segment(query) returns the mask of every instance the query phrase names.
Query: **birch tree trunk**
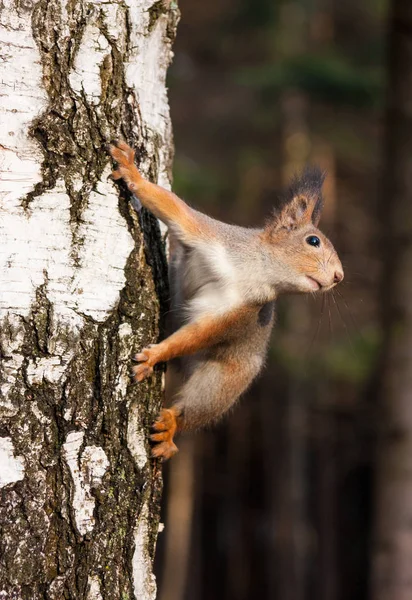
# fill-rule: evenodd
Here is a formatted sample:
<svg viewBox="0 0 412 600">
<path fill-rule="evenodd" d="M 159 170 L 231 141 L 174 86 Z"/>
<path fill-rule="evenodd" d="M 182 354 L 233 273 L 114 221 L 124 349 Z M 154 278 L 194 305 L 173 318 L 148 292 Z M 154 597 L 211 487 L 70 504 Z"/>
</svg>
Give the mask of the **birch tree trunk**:
<svg viewBox="0 0 412 600">
<path fill-rule="evenodd" d="M 165 264 L 157 221 L 143 211 L 140 216 L 131 209 L 125 189 L 119 196 L 118 187 L 108 178 L 111 168 L 105 147 L 108 141 L 122 137 L 137 148 L 141 171 L 162 185 L 168 186 L 172 141 L 165 82 L 177 20 L 175 4 L 137 0 L 4 0 L 0 7 L 0 494 L 0 598 L 4 599 L 151 600 L 157 595 L 152 565 L 159 521 L 159 504 L 162 483 L 159 466 L 148 457 L 147 429 L 161 404 L 161 373 L 140 386 L 129 385 L 130 355 L 158 337 L 160 304 L 165 291 Z"/>
<path fill-rule="evenodd" d="M 384 185 L 381 214 L 382 232 L 381 245 L 384 252 L 384 271 L 382 279 L 383 326 L 384 336 L 383 342 L 384 354 L 379 376 L 383 412 L 381 420 L 382 432 L 377 460 L 375 540 L 371 599 L 376 600 L 410 600 L 412 596 L 412 352 L 412 280 L 410 274 L 412 255 L 412 227 L 411 214 L 412 176 L 412 4 L 403 0 L 392 0 L 389 23 L 388 91 L 387 96 Z"/>
</svg>

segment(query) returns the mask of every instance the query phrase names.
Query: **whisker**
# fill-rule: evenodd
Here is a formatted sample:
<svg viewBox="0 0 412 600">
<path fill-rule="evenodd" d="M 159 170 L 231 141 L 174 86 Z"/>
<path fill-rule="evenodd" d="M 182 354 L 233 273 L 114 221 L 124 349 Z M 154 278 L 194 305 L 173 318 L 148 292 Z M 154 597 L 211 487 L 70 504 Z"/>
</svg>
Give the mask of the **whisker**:
<svg viewBox="0 0 412 600">
<path fill-rule="evenodd" d="M 325 304 L 325 295 L 322 296 L 322 301 L 320 314 L 315 332 L 310 343 L 307 353 L 307 355 L 311 354 L 311 351 L 315 342 L 318 337 L 324 312 Z"/>
<path fill-rule="evenodd" d="M 331 258 L 334 252 L 334 251 L 333 247 L 330 253 L 329 257 L 326 263 L 325 267 L 327 267 L 327 265 L 328 265 Z"/>
<path fill-rule="evenodd" d="M 347 324 L 342 314 L 338 303 L 332 290 L 332 298 L 335 304 L 336 308 L 344 326 L 346 333 L 347 334 L 350 346 L 355 356 L 357 355 L 354 347 L 353 344 Z"/>
<path fill-rule="evenodd" d="M 338 290 L 336 288 L 336 292 L 342 300 L 344 304 L 349 315 L 353 325 L 362 341 L 364 341 L 361 331 L 355 318 L 352 313 L 348 304 L 342 293 Z"/>
<path fill-rule="evenodd" d="M 324 267 L 323 266 L 321 259 L 319 257 L 315 255 L 314 257 L 316 261 L 320 267 Z"/>
<path fill-rule="evenodd" d="M 333 332 L 332 319 L 330 301 L 330 297 L 329 294 L 327 298 L 328 306 L 328 312 L 329 326 L 330 340 L 333 336 Z"/>
</svg>

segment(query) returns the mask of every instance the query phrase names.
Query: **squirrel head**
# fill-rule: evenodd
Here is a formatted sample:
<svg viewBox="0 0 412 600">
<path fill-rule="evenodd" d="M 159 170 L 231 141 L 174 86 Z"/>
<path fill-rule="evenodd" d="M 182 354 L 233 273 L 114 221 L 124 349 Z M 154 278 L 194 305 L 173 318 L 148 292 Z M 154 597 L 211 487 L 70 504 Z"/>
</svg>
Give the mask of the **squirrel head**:
<svg viewBox="0 0 412 600">
<path fill-rule="evenodd" d="M 300 177 L 295 177 L 287 191 L 281 199 L 280 205 L 275 211 L 262 233 L 272 258 L 276 264 L 275 280 L 273 284 L 277 293 L 284 292 L 304 293 L 329 290 L 342 280 L 344 276 L 342 265 L 334 248 L 329 240 L 318 228 L 323 203 L 322 188 L 325 176 L 318 168 L 307 168 Z"/>
</svg>

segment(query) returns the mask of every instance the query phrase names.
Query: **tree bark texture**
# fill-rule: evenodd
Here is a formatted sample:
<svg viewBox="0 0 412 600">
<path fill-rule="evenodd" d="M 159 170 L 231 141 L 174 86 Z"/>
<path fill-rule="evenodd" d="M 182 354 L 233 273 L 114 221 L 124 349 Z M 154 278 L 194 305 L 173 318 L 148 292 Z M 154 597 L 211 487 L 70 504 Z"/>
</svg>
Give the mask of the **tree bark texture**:
<svg viewBox="0 0 412 600">
<path fill-rule="evenodd" d="M 382 401 L 381 436 L 378 454 L 376 490 L 377 496 L 373 566 L 372 593 L 373 600 L 410 600 L 412 596 L 412 313 L 412 279 L 410 275 L 412 260 L 412 232 L 411 209 L 412 187 L 412 4 L 405 0 L 392 0 L 389 36 L 388 89 L 386 124 L 384 185 L 381 216 L 382 230 L 382 247 L 385 253 L 382 291 L 383 307 L 384 354 L 379 378 Z"/>
<path fill-rule="evenodd" d="M 172 140 L 165 82 L 178 15 L 175 3 L 140 0 L 4 0 L 0 6 L 0 599 L 153 600 L 157 594 L 152 565 L 159 522 L 159 504 L 162 484 L 159 466 L 149 458 L 147 431 L 161 403 L 161 373 L 137 387 L 128 379 L 131 354 L 158 337 L 160 306 L 167 292 L 162 242 L 157 221 L 144 211 L 137 215 L 130 205 L 127 191 L 108 179 L 111 167 L 105 144 L 121 136 L 136 148 L 142 174 L 167 187 L 172 155 Z"/>
</svg>

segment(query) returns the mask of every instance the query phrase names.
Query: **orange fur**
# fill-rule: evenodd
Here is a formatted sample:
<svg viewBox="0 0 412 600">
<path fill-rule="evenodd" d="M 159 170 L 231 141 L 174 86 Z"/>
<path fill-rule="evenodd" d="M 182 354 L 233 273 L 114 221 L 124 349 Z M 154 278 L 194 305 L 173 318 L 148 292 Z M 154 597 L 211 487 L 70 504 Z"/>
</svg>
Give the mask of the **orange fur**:
<svg viewBox="0 0 412 600">
<path fill-rule="evenodd" d="M 180 415 L 180 411 L 173 407 L 161 410 L 153 426 L 156 433 L 153 433 L 150 437 L 151 441 L 155 442 L 152 451 L 152 456 L 164 460 L 168 459 L 178 452 L 178 448 L 173 441 L 174 436 L 179 427 Z"/>
<path fill-rule="evenodd" d="M 178 226 L 185 235 L 192 238 L 213 237 L 213 235 L 209 228 L 203 223 L 200 225 L 195 212 L 189 206 L 173 193 L 144 179 L 140 174 L 134 162 L 134 152 L 128 145 L 123 142 L 119 142 L 117 146 L 110 146 L 110 150 L 111 156 L 115 159 L 118 164 L 118 169 L 112 172 L 113 179 L 117 180 L 121 178 L 127 183 L 129 190 L 135 193 L 144 206 L 148 209 L 156 216 L 170 226 Z"/>
<path fill-rule="evenodd" d="M 111 155 L 119 165 L 113 173 L 113 179 L 123 178 L 128 187 L 151 212 L 169 227 L 172 257 L 169 270 L 172 303 L 169 323 L 172 334 L 160 343 L 143 349 L 134 357 L 138 364 L 133 367 L 134 379 L 139 382 L 151 375 L 155 364 L 190 355 L 194 357 L 172 362 L 166 383 L 166 397 L 174 405 L 161 411 L 154 424 L 151 440 L 155 444 L 151 455 L 166 460 L 178 451 L 173 439 L 176 432 L 185 429 L 196 429 L 217 420 L 231 408 L 257 375 L 263 365 L 273 321 L 273 301 L 282 293 L 327 291 L 343 279 L 342 265 L 331 243 L 317 228 L 323 204 L 322 187 L 324 176 L 318 169 L 308 169 L 292 181 L 290 188 L 264 229 L 247 229 L 221 223 L 193 210 L 174 194 L 143 179 L 134 163 L 134 151 L 124 142 L 110 148 Z"/>
<path fill-rule="evenodd" d="M 223 315 L 213 316 L 209 315 L 188 324 L 182 327 L 159 344 L 145 348 L 135 356 L 135 360 L 140 363 L 132 368 L 136 382 L 140 382 L 153 373 L 153 366 L 160 362 L 166 362 L 176 357 L 195 353 L 228 338 L 228 330 L 232 328 L 236 329 L 254 312 L 252 307 L 240 307 L 235 311 Z"/>
</svg>

